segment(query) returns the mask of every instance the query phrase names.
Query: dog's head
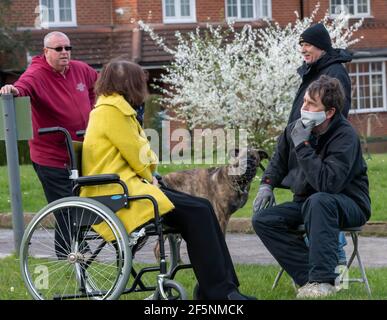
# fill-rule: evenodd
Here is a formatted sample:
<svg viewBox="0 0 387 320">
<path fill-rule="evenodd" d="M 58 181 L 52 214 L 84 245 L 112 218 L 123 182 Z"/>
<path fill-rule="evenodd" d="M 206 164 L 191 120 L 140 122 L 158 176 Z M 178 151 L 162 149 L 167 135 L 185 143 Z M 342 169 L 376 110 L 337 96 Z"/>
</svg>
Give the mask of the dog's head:
<svg viewBox="0 0 387 320">
<path fill-rule="evenodd" d="M 230 208 L 230 214 L 241 208 L 245 205 L 247 201 L 251 183 L 256 175 L 258 166 L 260 166 L 263 159 L 268 159 L 269 157 L 267 153 L 263 150 L 251 148 L 245 148 L 241 149 L 237 149 L 233 150 L 229 156 L 231 159 L 229 163 L 228 170 L 228 174 L 235 187 L 239 192 L 237 198 L 233 199 L 232 208 Z"/>
<path fill-rule="evenodd" d="M 255 176 L 257 171 L 258 166 L 262 167 L 261 162 L 263 159 L 267 159 L 269 158 L 268 154 L 264 150 L 251 148 L 234 149 L 229 156 L 231 158 L 230 163 L 230 167 L 229 174 L 240 177 L 237 179 L 242 182 L 243 179 L 246 183 L 250 183 Z"/>
</svg>

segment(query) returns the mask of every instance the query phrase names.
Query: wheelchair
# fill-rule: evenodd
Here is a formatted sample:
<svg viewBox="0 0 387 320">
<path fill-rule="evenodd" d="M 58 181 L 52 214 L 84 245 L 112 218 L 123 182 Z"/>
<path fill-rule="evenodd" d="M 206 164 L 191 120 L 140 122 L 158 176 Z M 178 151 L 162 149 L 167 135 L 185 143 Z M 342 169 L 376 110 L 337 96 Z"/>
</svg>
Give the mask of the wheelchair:
<svg viewBox="0 0 387 320">
<path fill-rule="evenodd" d="M 73 183 L 73 196 L 60 199 L 49 204 L 37 213 L 26 228 L 21 244 L 20 253 L 20 264 L 22 277 L 29 292 L 34 299 L 39 300 L 89 299 L 94 300 L 107 300 L 118 299 L 121 295 L 136 292 L 153 292 L 147 299 L 154 300 L 187 300 L 187 292 L 174 278 L 178 270 L 191 268 L 191 264 L 182 264 L 179 260 L 179 232 L 162 223 L 156 200 L 151 195 L 130 196 L 126 185 L 117 174 L 105 174 L 90 176 L 80 176 L 82 149 L 82 142 L 72 140 L 68 131 L 62 127 L 40 128 L 39 134 L 63 134 L 70 159 L 70 178 Z M 149 200 L 154 206 L 154 219 L 128 234 L 115 212 L 124 207 L 128 207 L 133 200 Z M 133 265 L 134 256 L 144 245 L 148 237 L 157 237 L 160 258 L 158 265 L 143 267 L 137 272 Z M 120 184 L 123 193 L 89 198 L 79 196 L 80 188 L 86 186 L 97 186 L 105 184 Z M 102 223 L 110 235 L 111 239 L 106 239 L 94 230 L 94 226 Z M 143 280 L 143 275 L 157 272 L 156 283 L 148 286 Z M 169 245 L 168 254 L 165 248 L 165 237 Z M 127 287 L 130 276 L 134 277 L 130 287 Z M 77 136 L 82 136 L 84 132 L 77 132 Z"/>
</svg>

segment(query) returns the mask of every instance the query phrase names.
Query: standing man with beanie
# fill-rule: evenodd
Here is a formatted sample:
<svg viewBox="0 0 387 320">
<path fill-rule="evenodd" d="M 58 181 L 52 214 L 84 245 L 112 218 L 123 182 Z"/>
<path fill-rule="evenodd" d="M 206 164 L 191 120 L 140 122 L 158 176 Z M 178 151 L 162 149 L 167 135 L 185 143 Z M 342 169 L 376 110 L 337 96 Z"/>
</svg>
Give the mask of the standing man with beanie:
<svg viewBox="0 0 387 320">
<path fill-rule="evenodd" d="M 322 75 L 326 75 L 338 79 L 343 87 L 345 95 L 345 100 L 342 114 L 347 118 L 351 105 L 351 82 L 347 71 L 342 64 L 352 61 L 352 56 L 346 49 L 336 49 L 332 48 L 331 38 L 326 28 L 321 22 L 306 29 L 301 35 L 299 41 L 300 47 L 300 51 L 303 57 L 304 61 L 303 65 L 296 70 L 301 77 L 302 82 L 296 94 L 292 107 L 288 121 L 290 123 L 300 118 L 300 111 L 303 103 L 303 99 L 307 88 L 311 82 L 318 79 Z"/>
<path fill-rule="evenodd" d="M 71 60 L 71 52 L 72 48 L 68 36 L 61 32 L 54 31 L 47 34 L 44 39 L 43 55 L 33 57 L 31 65 L 13 85 L 5 85 L 0 90 L 0 94 L 7 94 L 11 93 L 15 96 L 29 96 L 31 100 L 32 116 L 33 138 L 29 141 L 30 155 L 35 170 L 43 187 L 46 198 L 49 203 L 61 198 L 72 195 L 72 184 L 69 178 L 69 170 L 67 169 L 69 162 L 64 136 L 60 134 L 54 134 L 41 136 L 37 133 L 39 128 L 59 126 L 68 130 L 74 140 L 80 140 L 76 135 L 76 131 L 86 129 L 90 112 L 95 102 L 94 85 L 97 78 L 97 72 L 86 64 L 80 61 Z M 69 243 L 63 243 L 63 237 L 58 236 L 55 247 L 57 256 L 62 257 L 68 249 Z M 56 237 L 60 231 L 61 221 L 57 219 Z"/>
</svg>

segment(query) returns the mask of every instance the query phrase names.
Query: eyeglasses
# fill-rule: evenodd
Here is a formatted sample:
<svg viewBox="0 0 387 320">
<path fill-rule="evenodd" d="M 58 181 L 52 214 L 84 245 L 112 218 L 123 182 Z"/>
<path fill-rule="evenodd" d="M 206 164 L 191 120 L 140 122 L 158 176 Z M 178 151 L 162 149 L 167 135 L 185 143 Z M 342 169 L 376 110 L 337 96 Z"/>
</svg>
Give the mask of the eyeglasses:
<svg viewBox="0 0 387 320">
<path fill-rule="evenodd" d="M 57 52 L 62 52 L 64 48 L 65 51 L 70 51 L 72 50 L 72 46 L 60 46 L 58 47 L 54 47 L 56 48 L 50 47 L 46 47 L 46 48 L 54 50 Z"/>
</svg>

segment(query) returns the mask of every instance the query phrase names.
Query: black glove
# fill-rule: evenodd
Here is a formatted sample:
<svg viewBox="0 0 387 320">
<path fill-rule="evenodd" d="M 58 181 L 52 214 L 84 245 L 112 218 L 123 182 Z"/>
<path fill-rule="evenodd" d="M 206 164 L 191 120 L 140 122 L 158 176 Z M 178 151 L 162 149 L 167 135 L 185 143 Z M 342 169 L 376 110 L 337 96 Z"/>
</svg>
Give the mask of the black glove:
<svg viewBox="0 0 387 320">
<path fill-rule="evenodd" d="M 295 124 L 295 125 L 290 134 L 293 142 L 295 146 L 296 147 L 305 141 L 308 141 L 312 130 L 314 126 L 314 124 L 312 121 L 306 128 L 302 123 L 301 119 L 298 119 Z"/>
<path fill-rule="evenodd" d="M 262 184 L 259 188 L 259 190 L 253 204 L 253 212 L 256 213 L 261 210 L 265 208 L 270 207 L 274 204 L 275 204 L 275 197 L 273 191 L 272 186 L 268 184 Z"/>
</svg>

